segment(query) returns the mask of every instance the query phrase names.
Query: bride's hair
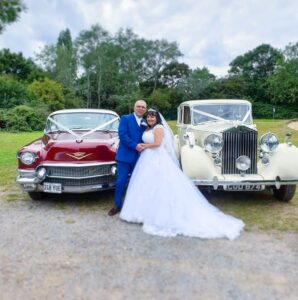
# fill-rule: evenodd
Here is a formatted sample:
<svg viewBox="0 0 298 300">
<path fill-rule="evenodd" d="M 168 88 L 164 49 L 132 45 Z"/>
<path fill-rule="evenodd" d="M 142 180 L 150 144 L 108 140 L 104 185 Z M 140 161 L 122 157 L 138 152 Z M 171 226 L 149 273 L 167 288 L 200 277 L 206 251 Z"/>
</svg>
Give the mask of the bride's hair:
<svg viewBox="0 0 298 300">
<path fill-rule="evenodd" d="M 156 122 L 152 127 L 152 128 L 158 124 L 161 124 L 162 126 L 162 119 L 161 119 L 159 111 L 156 108 L 152 107 L 150 108 L 149 108 L 147 112 L 147 116 L 150 115 L 155 116 L 156 118 Z M 149 124 L 148 125 L 150 128 Z"/>
</svg>

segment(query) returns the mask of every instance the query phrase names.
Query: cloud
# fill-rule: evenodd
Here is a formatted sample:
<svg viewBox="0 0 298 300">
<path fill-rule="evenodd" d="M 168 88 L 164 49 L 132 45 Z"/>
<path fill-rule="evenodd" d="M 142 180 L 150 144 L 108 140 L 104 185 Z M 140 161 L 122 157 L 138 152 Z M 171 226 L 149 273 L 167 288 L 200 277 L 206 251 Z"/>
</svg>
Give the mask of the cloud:
<svg viewBox="0 0 298 300">
<path fill-rule="evenodd" d="M 184 55 L 180 60 L 188 64 L 193 68 L 206 66 L 217 75 L 222 77 L 228 69 L 228 65 L 236 56 L 241 55 L 263 43 L 267 43 L 281 49 L 291 42 L 298 42 L 298 19 L 297 15 L 298 5 L 297 0 L 249 0 L 245 1 L 233 0 L 162 0 L 63 0 L 24 0 L 28 10 L 23 14 L 18 22 L 8 26 L 6 30 L 0 37 L 0 47 L 5 47 L 17 52 L 22 52 L 26 56 L 34 56 L 34 52 L 40 51 L 40 47 L 46 44 L 54 44 L 62 30 L 69 28 L 74 39 L 82 30 L 86 30 L 97 23 L 113 34 L 121 28 L 132 28 L 135 33 L 147 39 L 166 39 L 171 42 L 176 41 Z"/>
</svg>

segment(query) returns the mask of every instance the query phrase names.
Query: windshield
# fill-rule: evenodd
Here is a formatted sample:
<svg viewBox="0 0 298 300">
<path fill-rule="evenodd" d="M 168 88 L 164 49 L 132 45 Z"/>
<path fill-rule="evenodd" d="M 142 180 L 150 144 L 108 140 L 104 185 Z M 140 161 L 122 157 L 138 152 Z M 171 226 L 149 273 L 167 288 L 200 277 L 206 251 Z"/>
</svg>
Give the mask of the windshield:
<svg viewBox="0 0 298 300">
<path fill-rule="evenodd" d="M 91 130 L 96 128 L 117 118 L 115 115 L 106 113 L 96 113 L 80 112 L 78 113 L 74 113 L 56 114 L 51 117 L 55 122 L 55 123 L 49 119 L 48 120 L 46 126 L 46 131 L 56 131 L 60 130 L 62 131 L 66 128 L 73 130 Z M 99 129 L 101 130 L 118 131 L 119 120 L 115 120 L 117 121 L 108 124 Z M 62 126 L 58 127 L 60 123 Z"/>
<path fill-rule="evenodd" d="M 230 104 L 224 103 L 226 104 L 221 104 L 215 103 L 217 104 L 200 105 L 192 106 L 193 122 L 194 125 L 207 122 L 213 121 L 222 121 L 226 120 L 231 121 L 239 121 L 245 124 L 252 124 L 252 119 L 251 115 L 250 106 L 246 104 Z"/>
</svg>

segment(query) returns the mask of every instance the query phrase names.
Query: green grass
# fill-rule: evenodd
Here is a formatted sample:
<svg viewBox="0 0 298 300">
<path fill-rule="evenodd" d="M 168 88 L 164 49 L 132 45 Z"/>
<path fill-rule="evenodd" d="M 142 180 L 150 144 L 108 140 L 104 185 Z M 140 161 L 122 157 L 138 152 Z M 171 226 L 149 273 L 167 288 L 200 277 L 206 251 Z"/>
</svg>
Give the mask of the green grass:
<svg viewBox="0 0 298 300">
<path fill-rule="evenodd" d="M 0 186 L 6 186 L 13 183 L 15 178 L 17 174 L 16 169 L 17 171 L 17 165 L 16 152 L 23 146 L 27 144 L 37 138 L 42 136 L 42 132 L 18 133 L 14 133 L 0 132 L 0 139 L 1 143 L 0 152 Z"/>
<path fill-rule="evenodd" d="M 246 223 L 246 230 L 268 230 L 289 231 L 298 232 L 298 190 L 290 203 L 282 203 L 273 198 L 272 194 L 268 192 L 256 193 L 251 193 L 215 192 L 205 194 L 208 200 L 225 212 L 240 218 Z M 0 150 L 0 187 L 9 191 L 6 195 L 6 201 L 13 202 L 18 200 L 19 194 L 15 187 L 15 180 L 17 165 L 16 152 L 22 146 L 41 136 L 43 132 L 21 133 L 12 133 L 0 132 L 1 145 Z M 49 201 L 57 201 L 56 206 L 57 209 L 67 209 L 69 205 L 76 205 L 82 209 L 93 210 L 101 209 L 106 211 L 111 206 L 113 199 L 113 192 L 100 192 L 102 193 L 85 195 L 81 198 L 75 195 L 61 195 L 57 196 L 51 195 Z M 298 131 L 288 128 L 286 120 L 255 120 L 259 131 L 259 137 L 264 133 L 269 131 L 277 134 L 281 142 L 284 140 L 284 136 L 286 132 L 292 132 L 291 142 L 298 147 Z M 168 121 L 175 134 L 176 130 L 176 121 Z M 68 224 L 74 223 L 71 219 L 64 221 Z"/>
<path fill-rule="evenodd" d="M 295 197 L 288 203 L 281 202 L 275 199 L 270 191 L 256 192 L 223 192 L 217 191 L 210 194 L 205 194 L 209 201 L 219 208 L 223 211 L 232 215 L 240 218 L 244 221 L 246 225 L 245 229 L 249 231 L 253 229 L 266 230 L 273 230 L 298 232 L 298 220 L 297 216 L 298 212 L 298 192 L 296 192 Z"/>
</svg>

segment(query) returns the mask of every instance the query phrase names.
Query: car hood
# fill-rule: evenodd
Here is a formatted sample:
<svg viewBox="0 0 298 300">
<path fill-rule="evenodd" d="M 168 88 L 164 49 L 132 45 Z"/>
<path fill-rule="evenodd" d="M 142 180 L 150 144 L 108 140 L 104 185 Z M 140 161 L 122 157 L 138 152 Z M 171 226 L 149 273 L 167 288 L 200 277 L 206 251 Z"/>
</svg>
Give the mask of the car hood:
<svg viewBox="0 0 298 300">
<path fill-rule="evenodd" d="M 33 165 L 28 166 L 24 165 L 19 159 L 19 168 L 29 169 L 33 169 L 40 164 L 49 163 L 84 163 L 88 162 L 92 163 L 97 162 L 108 162 L 115 161 L 115 156 L 118 145 L 118 132 L 98 132 L 92 133 L 82 139 L 82 141 L 76 141 L 76 138 L 71 134 L 64 132 L 60 132 L 58 133 L 54 133 L 46 134 L 42 137 L 25 146 L 20 149 L 19 153 L 28 151 L 29 152 L 35 153 L 37 158 Z"/>
<path fill-rule="evenodd" d="M 45 135 L 42 140 L 43 146 L 42 156 L 44 161 L 67 162 L 80 162 L 93 161 L 102 162 L 113 161 L 115 158 L 115 154 L 118 143 L 118 137 L 117 133 L 96 132 L 82 138 L 82 141 L 78 140 L 72 135 L 68 133 L 54 133 Z"/>
</svg>

